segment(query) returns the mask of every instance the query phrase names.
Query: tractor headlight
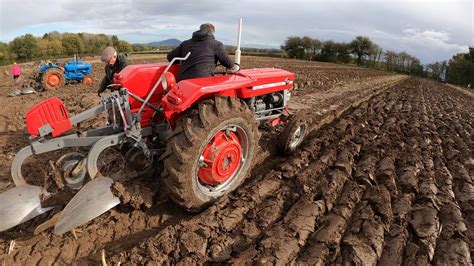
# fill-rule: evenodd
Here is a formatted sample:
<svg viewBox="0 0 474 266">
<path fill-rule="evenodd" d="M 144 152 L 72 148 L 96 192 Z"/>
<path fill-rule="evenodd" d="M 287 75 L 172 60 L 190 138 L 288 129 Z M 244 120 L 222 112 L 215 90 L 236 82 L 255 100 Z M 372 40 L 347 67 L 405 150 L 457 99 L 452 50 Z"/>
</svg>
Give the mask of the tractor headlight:
<svg viewBox="0 0 474 266">
<path fill-rule="evenodd" d="M 168 86 L 165 75 L 163 75 L 161 82 L 162 87 L 164 91 L 167 91 Z"/>
<path fill-rule="evenodd" d="M 166 72 L 165 74 L 164 72 L 162 79 L 161 84 L 164 91 L 170 91 L 174 90 L 177 85 L 176 84 L 176 80 L 174 75 L 170 72 Z"/>
</svg>

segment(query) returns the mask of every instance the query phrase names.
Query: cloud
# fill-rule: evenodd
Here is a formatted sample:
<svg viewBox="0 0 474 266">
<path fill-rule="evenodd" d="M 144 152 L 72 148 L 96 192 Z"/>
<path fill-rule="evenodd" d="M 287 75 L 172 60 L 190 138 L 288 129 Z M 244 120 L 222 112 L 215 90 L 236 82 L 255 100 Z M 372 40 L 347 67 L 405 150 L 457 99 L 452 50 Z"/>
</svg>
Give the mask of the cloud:
<svg viewBox="0 0 474 266">
<path fill-rule="evenodd" d="M 371 39 L 373 40 L 386 50 L 393 50 L 397 52 L 405 51 L 421 59 L 422 63 L 430 63 L 436 61 L 441 61 L 450 59 L 454 54 L 468 51 L 468 45 L 453 43 L 450 33 L 443 31 L 439 31 L 428 29 L 423 30 L 415 28 L 407 28 L 397 32 L 373 31 Z"/>
<path fill-rule="evenodd" d="M 406 0 L 388 1 L 364 0 L 360 1 L 350 0 L 295 0 L 291 1 L 275 0 L 241 0 L 237 1 L 215 0 L 187 1 L 183 0 L 60 0 L 0 0 L 0 41 L 9 41 L 15 37 L 30 32 L 48 31 L 52 30 L 114 34 L 131 42 L 148 42 L 169 38 L 188 39 L 202 22 L 212 22 L 216 27 L 216 37 L 227 44 L 236 44 L 236 25 L 239 17 L 244 17 L 242 45 L 258 45 L 279 47 L 288 35 L 307 35 L 314 38 L 348 42 L 358 35 L 366 35 L 386 49 L 405 50 L 419 57 L 423 61 L 446 59 L 473 42 L 473 3 L 469 0 L 453 1 L 419 0 L 415 2 Z"/>
<path fill-rule="evenodd" d="M 405 42 L 427 47 L 439 49 L 446 51 L 450 51 L 455 50 L 459 51 L 466 50 L 467 45 L 460 45 L 448 42 L 452 39 L 450 37 L 450 33 L 443 31 L 427 30 L 423 30 L 410 28 L 403 31 L 404 34 L 403 39 Z"/>
<path fill-rule="evenodd" d="M 444 43 L 450 40 L 450 33 L 444 31 L 426 30 L 422 31 L 418 29 L 407 29 L 403 31 L 403 32 L 411 36 L 411 37 L 415 37 L 423 39 L 435 40 L 440 41 Z"/>
</svg>

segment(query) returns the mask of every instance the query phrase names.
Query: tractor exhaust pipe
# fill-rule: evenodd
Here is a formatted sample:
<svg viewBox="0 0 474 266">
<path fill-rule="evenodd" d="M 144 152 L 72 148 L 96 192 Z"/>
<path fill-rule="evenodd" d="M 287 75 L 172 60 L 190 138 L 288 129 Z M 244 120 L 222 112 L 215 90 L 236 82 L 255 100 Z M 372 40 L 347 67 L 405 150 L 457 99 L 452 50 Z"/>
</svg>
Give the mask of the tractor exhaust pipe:
<svg viewBox="0 0 474 266">
<path fill-rule="evenodd" d="M 237 42 L 237 47 L 235 53 L 235 63 L 239 64 L 240 65 L 241 52 L 240 48 L 241 42 L 241 38 L 242 22 L 242 18 L 240 18 L 239 21 L 238 31 Z"/>
</svg>

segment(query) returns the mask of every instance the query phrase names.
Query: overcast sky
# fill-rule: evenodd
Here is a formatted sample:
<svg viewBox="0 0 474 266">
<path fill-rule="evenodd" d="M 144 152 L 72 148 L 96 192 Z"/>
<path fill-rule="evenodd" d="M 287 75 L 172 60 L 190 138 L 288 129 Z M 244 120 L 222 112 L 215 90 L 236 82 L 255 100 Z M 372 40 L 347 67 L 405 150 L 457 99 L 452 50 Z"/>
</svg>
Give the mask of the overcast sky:
<svg viewBox="0 0 474 266">
<path fill-rule="evenodd" d="M 227 44 L 236 44 L 236 29 L 239 16 L 244 19 L 242 45 L 250 47 L 279 47 L 289 35 L 301 36 L 305 35 L 322 40 L 331 40 L 349 42 L 356 36 L 361 35 L 367 36 L 386 50 L 405 51 L 420 58 L 423 63 L 450 59 L 454 53 L 466 52 L 469 45 L 474 46 L 474 6 L 472 0 L 457 1 L 453 0 L 382 1 L 370 0 L 359 1 L 351 0 L 341 1 L 277 0 L 273 1 L 243 0 L 228 1 L 224 0 L 163 0 L 117 0 L 111 1 L 95 0 L 62 0 L 0 0 L 0 41 L 7 42 L 18 36 L 28 33 L 41 36 L 46 32 L 55 30 L 61 32 L 85 32 L 113 34 L 132 43 L 145 43 L 169 38 L 188 39 L 201 23 L 210 22 L 216 26 L 216 38 Z"/>
</svg>

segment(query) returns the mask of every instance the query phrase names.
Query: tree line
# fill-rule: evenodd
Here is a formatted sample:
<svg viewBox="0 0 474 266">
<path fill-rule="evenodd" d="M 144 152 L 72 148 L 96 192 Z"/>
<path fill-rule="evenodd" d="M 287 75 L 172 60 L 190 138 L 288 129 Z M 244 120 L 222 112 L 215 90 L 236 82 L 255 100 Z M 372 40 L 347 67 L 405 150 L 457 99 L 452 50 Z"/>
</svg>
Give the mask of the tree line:
<svg viewBox="0 0 474 266">
<path fill-rule="evenodd" d="M 405 52 L 397 52 L 389 50 L 385 51 L 378 45 L 365 36 L 358 36 L 349 43 L 341 42 L 336 42 L 332 40 L 322 41 L 318 39 L 314 39 L 307 36 L 302 37 L 296 36 L 289 36 L 281 47 L 289 57 L 299 59 L 337 63 L 355 63 L 360 66 L 365 66 L 375 68 L 385 68 L 388 70 L 407 74 L 422 75 L 424 71 L 419 59 Z"/>
<path fill-rule="evenodd" d="M 347 64 L 352 63 L 362 66 L 415 75 L 424 76 L 436 79 L 442 79 L 448 82 L 465 86 L 469 84 L 474 85 L 474 48 L 470 48 L 469 52 L 456 54 L 449 61 L 437 62 L 423 66 L 418 58 L 403 51 L 384 50 L 366 36 L 358 36 L 349 43 L 341 42 L 336 42 L 332 40 L 324 41 L 306 36 L 302 37 L 296 36 L 290 36 L 285 41 L 281 48 L 286 55 L 291 58 Z M 82 55 L 98 55 L 107 46 L 111 45 L 121 52 L 141 52 L 155 50 L 153 46 L 138 44 L 132 44 L 120 39 L 115 35 L 83 33 L 61 33 L 54 31 L 45 34 L 41 37 L 36 37 L 31 34 L 26 34 L 16 38 L 8 43 L 0 42 L 0 65 L 10 64 L 14 61 L 23 62 L 41 59 L 53 59 L 77 54 Z M 275 49 L 243 48 L 244 52 L 253 53 L 263 53 L 277 55 L 281 52 Z"/>
<path fill-rule="evenodd" d="M 349 43 L 341 42 L 336 42 L 332 40 L 324 41 L 306 36 L 302 37 L 296 36 L 289 36 L 281 47 L 288 57 L 298 59 L 346 64 L 351 63 L 356 63 L 357 65 L 407 74 L 422 76 L 464 86 L 469 84 L 474 85 L 474 48 L 470 48 L 469 53 L 460 53 L 455 55 L 449 61 L 437 62 L 431 64 L 423 65 L 418 58 L 404 51 L 398 52 L 391 50 L 385 50 L 365 36 L 358 36 Z"/>
<path fill-rule="evenodd" d="M 95 55 L 100 54 L 105 47 L 111 45 L 121 52 L 129 52 L 153 50 L 154 47 L 138 44 L 131 44 L 126 41 L 120 39 L 115 35 L 110 36 L 103 34 L 79 33 L 61 33 L 55 31 L 44 34 L 42 37 L 36 37 L 31 34 L 26 34 L 16 38 L 8 43 L 0 42 L 0 63 L 4 64 L 8 64 L 14 61 L 24 62 L 39 59 L 52 59 L 67 56 L 71 56 L 75 54 L 82 55 Z"/>
<path fill-rule="evenodd" d="M 469 48 L 469 52 L 455 54 L 449 61 L 445 61 L 432 63 L 427 65 L 426 68 L 428 75 L 434 78 L 437 77 L 442 77 L 445 81 L 453 84 L 457 84 L 462 86 L 466 86 L 470 84 L 471 88 L 474 86 L 474 48 Z"/>
</svg>

